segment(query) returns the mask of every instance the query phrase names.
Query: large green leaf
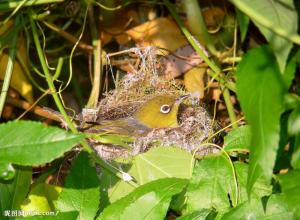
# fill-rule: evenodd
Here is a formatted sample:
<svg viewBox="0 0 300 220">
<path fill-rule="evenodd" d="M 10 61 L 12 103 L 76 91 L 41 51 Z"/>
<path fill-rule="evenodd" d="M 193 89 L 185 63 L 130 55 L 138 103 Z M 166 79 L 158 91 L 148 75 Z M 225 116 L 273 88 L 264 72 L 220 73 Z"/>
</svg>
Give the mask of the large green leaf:
<svg viewBox="0 0 300 220">
<path fill-rule="evenodd" d="M 25 198 L 29 190 L 30 185 L 32 176 L 32 172 L 30 168 L 18 168 L 13 179 L 8 181 L 0 181 L 0 210 L 1 218 L 5 211 L 18 210 L 20 210 L 20 206 L 23 201 Z"/>
<path fill-rule="evenodd" d="M 164 219 L 166 215 L 172 196 L 173 196 L 181 192 L 186 185 L 188 181 L 184 179 L 172 178 L 166 178 L 153 181 L 139 187 L 125 197 L 117 201 L 106 208 L 101 214 L 98 219 L 101 220 L 105 220 L 112 219 L 110 220 L 127 219 L 150 219 L 148 220 L 157 219 Z"/>
<path fill-rule="evenodd" d="M 248 193 L 250 194 L 251 189 L 256 180 L 261 176 L 264 176 L 267 180 L 271 180 L 273 168 L 275 163 L 277 149 L 279 145 L 280 125 L 280 116 L 283 110 L 284 87 L 278 66 L 272 53 L 268 46 L 261 46 L 261 47 L 250 50 L 243 58 L 241 62 L 239 63 L 237 71 L 237 94 L 243 111 L 251 127 L 252 138 L 250 150 L 250 162 L 248 180 Z"/>
<path fill-rule="evenodd" d="M 157 179 L 171 177 L 190 179 L 191 175 L 194 163 L 193 164 L 193 159 L 191 154 L 179 148 L 171 147 L 156 147 L 151 149 L 147 153 L 140 154 L 133 158 L 130 164 L 130 168 L 128 169 L 124 168 L 123 170 L 130 174 L 137 182 L 137 183 L 141 185 Z M 109 173 L 105 172 L 101 179 L 102 189 L 111 203 L 122 197 L 126 195 L 135 188 L 127 182 L 117 179 Z"/>
<path fill-rule="evenodd" d="M 300 192 L 300 181 L 299 183 L 300 177 L 300 170 L 292 170 L 288 172 L 289 173 L 279 175 L 277 176 L 280 184 L 281 186 L 282 192 L 285 196 L 286 200 L 286 202 L 291 210 L 295 213 L 296 218 L 294 219 L 300 219 L 300 196 L 299 198 Z"/>
<path fill-rule="evenodd" d="M 0 161 L 3 163 L 11 163 L 21 165 L 37 165 L 49 162 L 58 157 L 62 156 L 64 152 L 69 150 L 83 138 L 83 135 L 69 133 L 61 129 L 53 127 L 46 127 L 41 123 L 29 121 L 15 121 L 0 125 L 0 134 L 2 134 L 0 138 Z"/>
<path fill-rule="evenodd" d="M 292 220 L 293 218 L 293 213 L 288 210 L 285 199 L 282 195 L 274 194 L 276 195 L 272 195 L 267 201 L 265 205 L 261 199 L 252 199 L 241 204 L 235 208 L 232 209 L 221 218 L 223 220 L 233 220 L 231 219 L 238 220 L 251 219 L 274 220 Z"/>
<path fill-rule="evenodd" d="M 247 189 L 247 182 L 248 168 L 248 164 L 237 161 L 235 162 L 234 163 L 235 169 L 238 182 L 239 190 L 239 204 L 248 200 Z M 251 191 L 251 199 L 258 199 L 262 197 L 270 195 L 272 192 L 272 187 L 269 183 L 269 181 L 266 181 L 261 175 L 260 179 L 259 177 L 253 186 L 253 187 Z"/>
<path fill-rule="evenodd" d="M 224 150 L 229 151 L 241 151 L 248 152 L 251 144 L 251 129 L 249 125 L 245 125 L 234 129 L 227 134 L 224 138 L 224 147 L 223 145 Z"/>
<path fill-rule="evenodd" d="M 234 5 L 250 17 L 251 19 L 268 41 L 270 44 L 278 62 L 280 69 L 282 73 L 284 72 L 287 58 L 292 47 L 292 42 L 274 33 L 271 29 L 274 28 L 280 28 L 285 31 L 287 36 L 293 34 L 297 34 L 298 25 L 297 12 L 294 6 L 293 0 L 242 0 L 244 1 L 236 0 L 230 0 Z M 272 28 L 269 29 L 262 25 L 261 24 L 261 17 L 268 22 Z"/>
<path fill-rule="evenodd" d="M 186 196 L 186 209 L 184 210 L 185 214 L 203 209 L 209 209 L 213 208 L 217 210 L 222 212 L 228 209 L 231 205 L 236 206 L 237 204 L 237 183 L 235 177 L 235 172 L 230 160 L 223 154 L 218 154 L 220 155 L 207 156 L 196 164 L 193 174 L 192 178 L 189 183 L 187 189 L 185 196 Z"/>
<path fill-rule="evenodd" d="M 188 179 L 191 177 L 194 163 L 193 164 L 193 159 L 191 154 L 179 148 L 173 147 L 168 148 L 164 147 L 156 147 L 143 154 L 140 154 L 134 158 L 133 165 L 129 173 L 132 174 L 140 185 L 160 178 L 171 177 L 184 178 Z"/>
<path fill-rule="evenodd" d="M 65 212 L 74 211 L 78 211 L 79 215 L 77 219 L 85 220 L 94 219 L 99 206 L 100 196 L 99 180 L 98 179 L 95 167 L 91 166 L 89 162 L 88 153 L 82 151 L 75 160 L 73 165 L 70 171 L 70 173 L 67 177 L 66 182 L 62 190 L 56 203 L 56 206 L 59 211 Z"/>
</svg>

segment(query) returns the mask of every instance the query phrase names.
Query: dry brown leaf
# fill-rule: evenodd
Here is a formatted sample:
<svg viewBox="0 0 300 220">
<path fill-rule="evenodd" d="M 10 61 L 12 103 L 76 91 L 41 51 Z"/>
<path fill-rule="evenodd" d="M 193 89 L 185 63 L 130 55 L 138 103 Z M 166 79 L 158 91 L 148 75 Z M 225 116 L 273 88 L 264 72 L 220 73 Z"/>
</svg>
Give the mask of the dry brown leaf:
<svg viewBox="0 0 300 220">
<path fill-rule="evenodd" d="M 172 19 L 162 17 L 142 24 L 127 31 L 126 30 L 126 34 L 130 36 L 133 40 L 141 46 L 155 46 L 167 49 L 168 50 L 173 51 L 182 46 L 188 44 L 185 38 L 176 24 Z"/>
<path fill-rule="evenodd" d="M 187 91 L 193 93 L 198 93 L 200 99 L 204 97 L 204 83 L 203 78 L 207 68 L 201 67 L 197 68 L 193 68 L 184 74 L 184 84 Z"/>
<path fill-rule="evenodd" d="M 215 32 L 218 31 L 218 30 L 222 24 L 225 16 L 226 15 L 224 9 L 223 9 L 219 7 L 211 7 L 203 9 L 202 13 L 207 27 L 209 31 Z"/>
<path fill-rule="evenodd" d="M 135 25 L 140 23 L 138 13 L 134 10 L 125 10 L 127 11 L 122 10 L 124 11 L 119 11 L 116 16 L 117 18 L 110 22 L 108 26 L 107 24 L 105 25 L 102 21 L 103 28 L 103 32 L 101 32 L 101 36 L 102 44 L 104 45 L 108 43 L 113 39 L 114 39 L 119 43 L 117 44 L 123 45 L 129 42 L 131 39 L 128 35 L 124 34 L 128 27 L 129 26 Z"/>
<path fill-rule="evenodd" d="M 178 48 L 177 50 L 170 54 L 162 57 L 160 60 L 161 69 L 164 75 L 169 79 L 171 79 L 180 76 L 184 73 L 188 71 L 192 68 L 198 65 L 203 62 L 203 59 L 199 57 L 199 56 L 195 50 L 189 45 L 185 45 L 185 46 Z"/>
<path fill-rule="evenodd" d="M 213 88 L 212 91 L 212 99 L 216 101 L 220 101 L 220 99 L 222 92 L 219 88 Z"/>
</svg>

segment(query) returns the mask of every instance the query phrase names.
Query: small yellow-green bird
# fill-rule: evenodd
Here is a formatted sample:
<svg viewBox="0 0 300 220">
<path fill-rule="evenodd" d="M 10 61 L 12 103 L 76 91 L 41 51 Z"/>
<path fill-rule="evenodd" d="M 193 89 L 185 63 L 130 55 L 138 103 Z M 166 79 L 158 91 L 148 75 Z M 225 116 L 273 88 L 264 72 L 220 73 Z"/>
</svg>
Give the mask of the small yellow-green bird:
<svg viewBox="0 0 300 220">
<path fill-rule="evenodd" d="M 159 95 L 149 100 L 142 105 L 133 115 L 134 116 L 114 120 L 104 121 L 101 122 L 97 125 L 92 126 L 88 129 L 87 133 L 104 133 L 117 134 L 134 137 L 146 134 L 150 131 L 155 128 L 174 128 L 179 126 L 178 121 L 178 113 L 179 107 L 182 101 L 190 95 L 179 96 L 167 95 Z"/>
</svg>

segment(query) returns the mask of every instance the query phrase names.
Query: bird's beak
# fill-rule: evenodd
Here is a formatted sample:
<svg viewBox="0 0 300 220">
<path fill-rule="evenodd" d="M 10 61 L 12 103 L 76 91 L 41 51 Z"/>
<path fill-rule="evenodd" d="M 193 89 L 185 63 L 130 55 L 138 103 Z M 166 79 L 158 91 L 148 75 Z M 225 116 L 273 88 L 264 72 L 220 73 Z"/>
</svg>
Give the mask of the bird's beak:
<svg viewBox="0 0 300 220">
<path fill-rule="evenodd" d="M 190 97 L 190 94 L 186 94 L 188 95 L 183 95 L 178 97 L 176 100 L 176 104 L 178 104 L 178 105 L 184 100 L 189 97 Z"/>
</svg>

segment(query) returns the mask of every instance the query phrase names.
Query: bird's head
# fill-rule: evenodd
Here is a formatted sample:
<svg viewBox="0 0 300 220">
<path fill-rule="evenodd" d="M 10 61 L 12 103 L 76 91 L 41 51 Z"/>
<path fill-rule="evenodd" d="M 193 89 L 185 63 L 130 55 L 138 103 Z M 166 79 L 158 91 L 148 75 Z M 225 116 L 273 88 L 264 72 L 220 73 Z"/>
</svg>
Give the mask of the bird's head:
<svg viewBox="0 0 300 220">
<path fill-rule="evenodd" d="M 188 97 L 188 95 L 183 96 L 161 95 L 153 98 L 149 100 L 138 109 L 134 116 L 138 121 L 150 128 L 171 128 L 178 127 L 178 121 L 177 117 L 180 104 L 184 99 Z"/>
</svg>

